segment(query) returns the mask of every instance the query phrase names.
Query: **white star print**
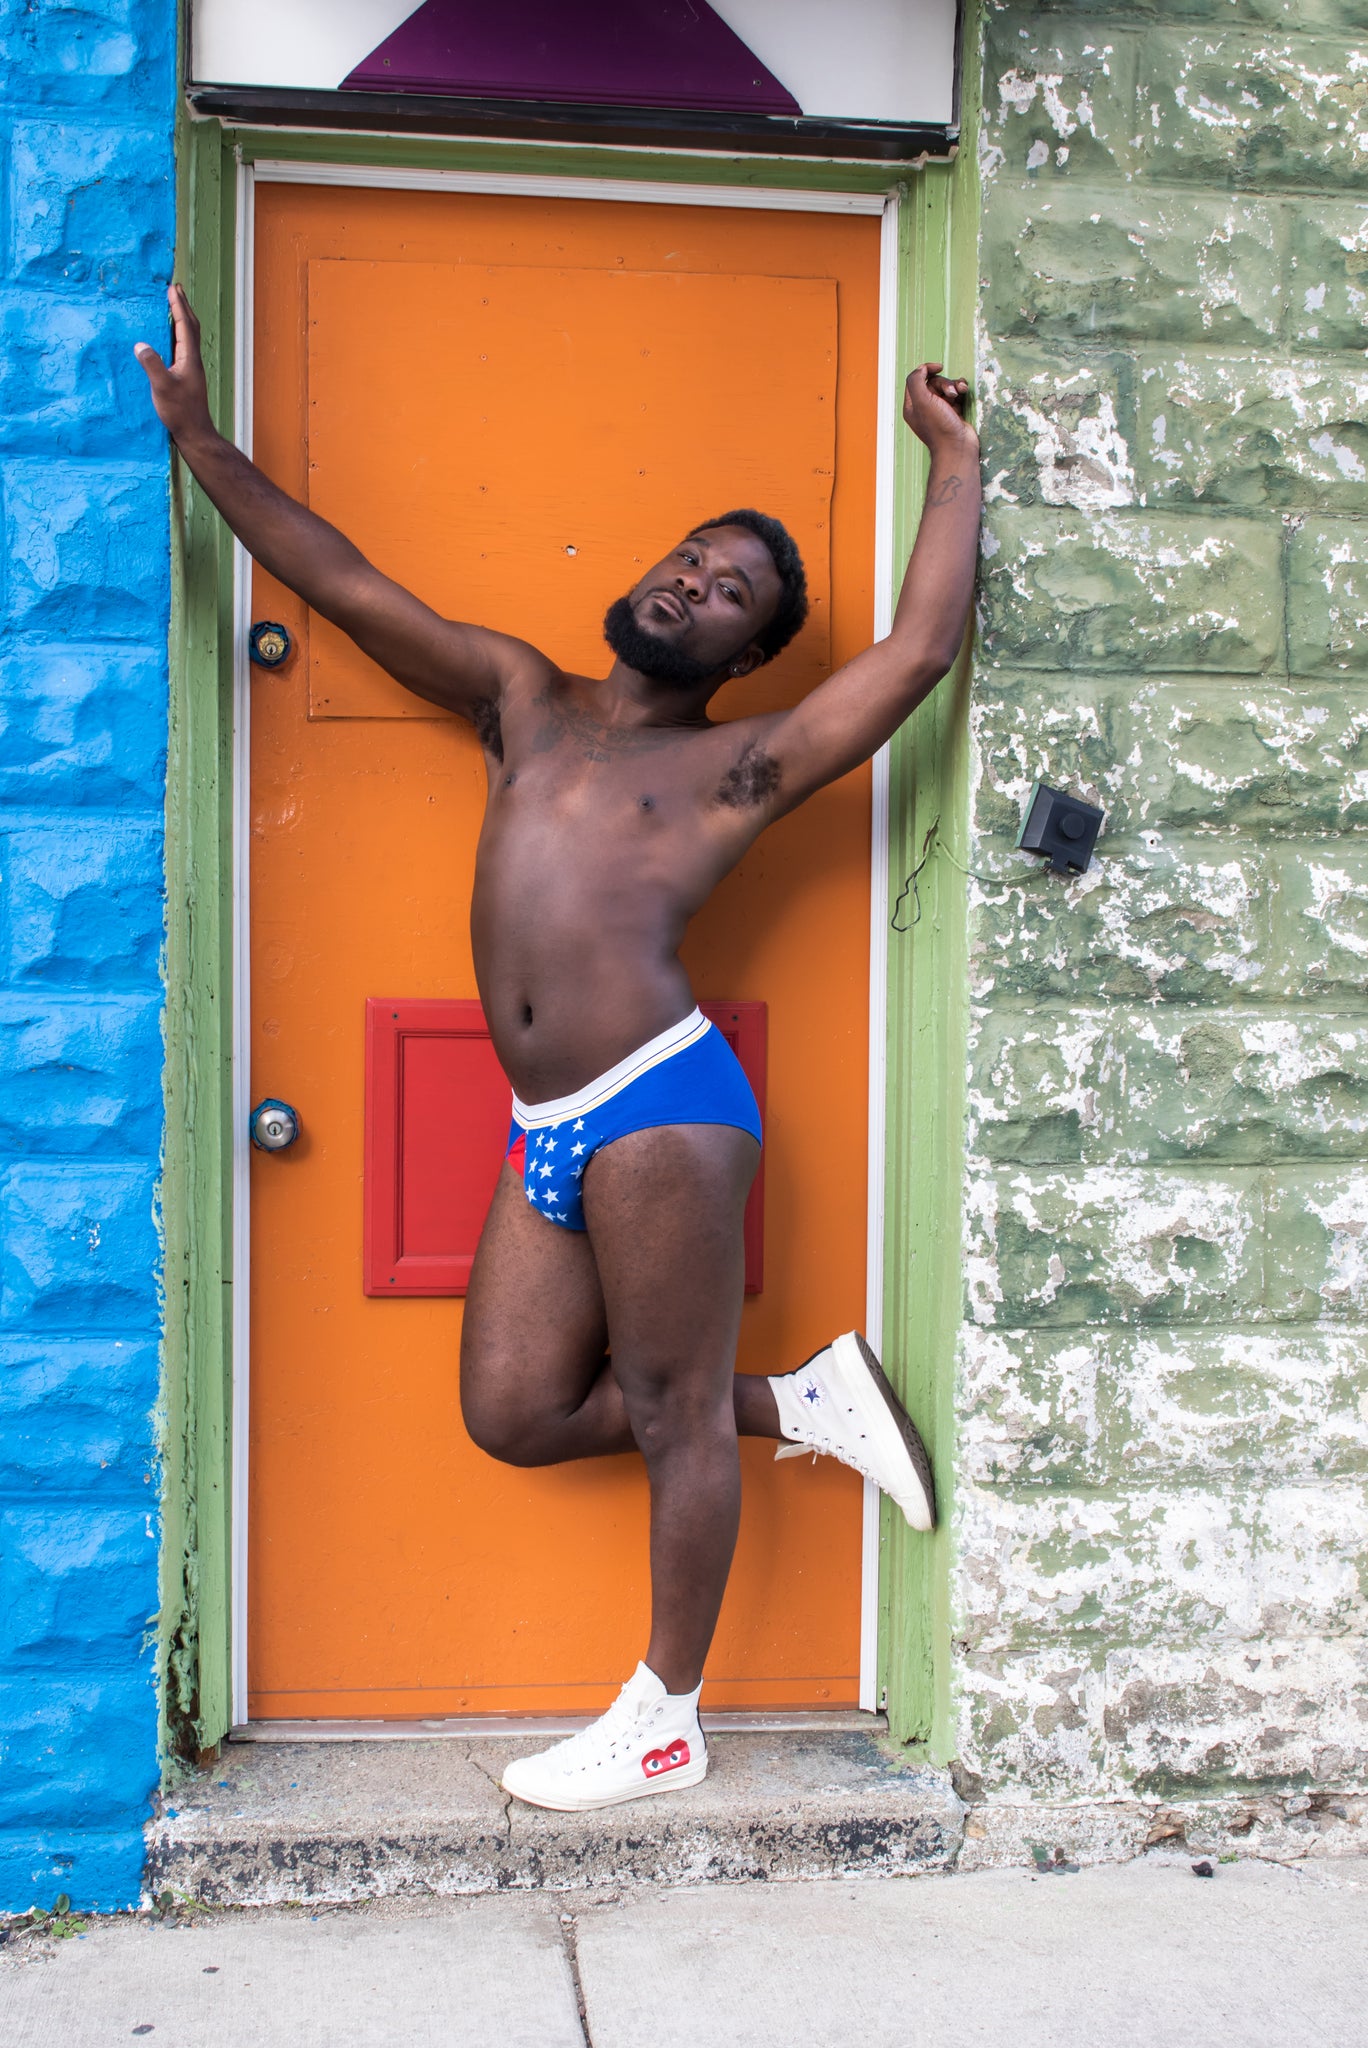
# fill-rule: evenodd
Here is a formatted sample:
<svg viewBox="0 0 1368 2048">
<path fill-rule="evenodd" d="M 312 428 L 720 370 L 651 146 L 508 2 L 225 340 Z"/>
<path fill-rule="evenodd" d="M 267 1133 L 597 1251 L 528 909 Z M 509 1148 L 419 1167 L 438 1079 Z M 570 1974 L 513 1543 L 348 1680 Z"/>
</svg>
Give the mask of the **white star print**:
<svg viewBox="0 0 1368 2048">
<path fill-rule="evenodd" d="M 586 1148 L 582 1141 L 572 1148 L 572 1157 L 577 1157 L 581 1155 L 585 1152 Z"/>
<path fill-rule="evenodd" d="M 554 1138 L 547 1141 L 546 1150 L 548 1154 L 552 1153 L 556 1148 L 556 1143 Z"/>
<path fill-rule="evenodd" d="M 558 1191 L 554 1190 L 547 1190 L 544 1195 L 548 1205 L 553 1203 L 559 1199 Z"/>
<path fill-rule="evenodd" d="M 576 1122 L 573 1127 L 574 1132 L 580 1132 L 584 1127 L 584 1119 L 580 1118 Z"/>
<path fill-rule="evenodd" d="M 544 1164 L 538 1169 L 543 1178 L 550 1178 L 554 1169 L 548 1164 Z"/>
</svg>

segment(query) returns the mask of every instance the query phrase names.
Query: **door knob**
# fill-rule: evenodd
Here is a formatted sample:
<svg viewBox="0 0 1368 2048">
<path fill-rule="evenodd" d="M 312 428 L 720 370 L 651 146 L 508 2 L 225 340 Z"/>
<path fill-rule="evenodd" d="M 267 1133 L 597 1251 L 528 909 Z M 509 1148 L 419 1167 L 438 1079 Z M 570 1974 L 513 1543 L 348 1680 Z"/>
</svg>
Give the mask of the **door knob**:
<svg viewBox="0 0 1368 2048">
<path fill-rule="evenodd" d="M 253 623 L 249 636 L 249 652 L 252 663 L 270 669 L 280 666 L 288 657 L 292 649 L 292 638 L 287 628 L 275 622 L 262 620 Z"/>
<path fill-rule="evenodd" d="M 252 1143 L 256 1148 L 268 1151 L 282 1150 L 294 1143 L 300 1135 L 300 1122 L 297 1111 L 290 1105 L 277 1099 L 267 1098 L 257 1105 L 250 1116 L 250 1132 Z"/>
</svg>

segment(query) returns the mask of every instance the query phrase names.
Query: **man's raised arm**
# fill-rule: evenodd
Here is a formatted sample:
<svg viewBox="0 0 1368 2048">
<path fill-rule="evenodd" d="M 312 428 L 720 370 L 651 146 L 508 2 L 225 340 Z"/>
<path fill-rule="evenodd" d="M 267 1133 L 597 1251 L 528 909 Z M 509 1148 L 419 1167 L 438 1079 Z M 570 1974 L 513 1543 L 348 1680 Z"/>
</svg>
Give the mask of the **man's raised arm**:
<svg viewBox="0 0 1368 2048">
<path fill-rule="evenodd" d="M 903 418 L 930 451 L 930 470 L 922 517 L 889 635 L 837 670 L 770 729 L 762 744 L 780 769 L 772 815 L 787 811 L 817 789 L 870 758 L 953 665 L 961 645 L 972 601 L 981 508 L 978 439 L 965 417 L 969 389 L 964 380 L 944 377 L 939 364 L 924 364 L 907 376 Z"/>
<path fill-rule="evenodd" d="M 413 692 L 474 719 L 479 705 L 496 699 L 509 669 L 532 652 L 521 641 L 481 628 L 448 621 L 378 570 L 337 529 L 283 492 L 212 425 L 199 342 L 199 325 L 181 286 L 168 290 L 175 342 L 169 366 L 146 342 L 135 350 L 149 380 L 154 407 L 196 480 L 256 561 L 315 611 L 345 631 L 363 651 Z"/>
</svg>

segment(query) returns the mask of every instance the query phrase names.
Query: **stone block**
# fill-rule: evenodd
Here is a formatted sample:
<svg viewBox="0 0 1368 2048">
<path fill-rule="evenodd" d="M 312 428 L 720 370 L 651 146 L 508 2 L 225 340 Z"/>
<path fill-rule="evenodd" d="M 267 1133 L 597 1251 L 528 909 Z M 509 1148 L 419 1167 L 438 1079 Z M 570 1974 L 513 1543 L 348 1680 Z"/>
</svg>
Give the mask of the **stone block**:
<svg viewBox="0 0 1368 2048">
<path fill-rule="evenodd" d="M 164 645 L 169 597 L 168 501 L 165 459 L 154 462 L 87 463 L 11 460 L 4 465 L 4 518 L 8 565 L 6 606 L 10 630 L 60 641 L 137 640 Z"/>
<path fill-rule="evenodd" d="M 1287 339 L 1296 347 L 1322 351 L 1336 349 L 1362 350 L 1368 346 L 1368 226 L 1362 205 L 1320 198 L 1303 202 L 1290 210 L 1287 279 Z"/>
<path fill-rule="evenodd" d="M 73 300 L 51 292 L 10 290 L 0 295 L 0 452 L 44 454 L 58 448 L 64 457 L 143 454 L 150 462 L 164 460 L 165 436 L 148 403 L 145 376 L 132 352 L 139 339 L 159 339 L 166 327 L 165 305 L 157 298 L 106 303 L 97 299 Z"/>
<path fill-rule="evenodd" d="M 1287 221 L 1277 203 L 1240 195 L 1218 196 L 1124 187 L 1011 185 L 1003 176 L 987 192 L 983 233 L 983 318 L 990 333 L 1107 344 L 1136 340 L 1261 346 L 1281 336 L 1286 301 Z"/>
<path fill-rule="evenodd" d="M 1368 1027 L 1352 1015 L 1250 1008 L 1121 1007 L 1024 1011 L 1013 1006 L 993 1008 L 976 1021 L 971 1042 L 969 1148 L 992 1162 L 1030 1165 L 1107 1160 L 1136 1165 L 1188 1160 L 1240 1165 L 1320 1159 L 1354 1161 L 1368 1153 Z"/>
<path fill-rule="evenodd" d="M 69 1895 L 76 1910 L 110 1912 L 136 1909 L 141 1901 L 145 1848 L 141 1828 L 125 1818 L 120 1826 L 84 1828 L 69 1818 L 35 1830 L 0 1830 L 0 1893 L 13 1911 L 49 1910 L 56 1896 Z"/>
<path fill-rule="evenodd" d="M 22 1335 L 0 1339 L 0 1493 L 26 1497 L 38 1494 L 138 1497 L 144 1507 L 152 1505 L 157 1453 L 153 1413 L 158 1393 L 158 1350 L 154 1340 L 80 1337 L 40 1339 Z"/>
<path fill-rule="evenodd" d="M 158 0 L 83 0 L 78 10 L 59 0 L 29 0 L 27 5 L 8 8 L 0 18 L 0 92 L 7 102 L 45 107 L 94 107 L 161 117 L 175 92 L 175 16 Z"/>
<path fill-rule="evenodd" d="M 163 647 L 130 649 L 58 646 L 21 649 L 0 657 L 0 696 L 4 703 L 4 720 L 0 728 L 0 802 L 36 809 L 47 805 L 131 808 L 159 806 L 164 791 L 166 756 L 166 659 Z"/>
<path fill-rule="evenodd" d="M 974 1486 L 1046 1486 L 1066 1492 L 1138 1483 L 1225 1486 L 1368 1475 L 1368 1353 L 1359 1332 L 1330 1329 L 1204 1329 L 1188 1326 L 1057 1331 L 966 1328 L 961 1341 L 956 1405 L 961 1478 Z"/>
<path fill-rule="evenodd" d="M 989 513 L 980 583 L 980 644 L 983 656 L 1012 666 L 1133 671 L 1204 669 L 1231 674 L 1259 674 L 1281 660 L 1283 652 L 1282 525 L 1217 513 L 1099 514 L 993 507 Z"/>
<path fill-rule="evenodd" d="M 52 1154 L 155 1158 L 160 1150 L 162 1130 L 162 1081 L 161 998 L 150 994 L 71 999 L 0 992 L 0 1148 L 12 1156 Z"/>
<path fill-rule="evenodd" d="M 987 503 L 1068 505 L 1084 511 L 1098 511 L 1130 504 L 1136 495 L 1131 452 L 1135 434 L 1134 361 L 1125 353 L 1020 341 L 1002 341 L 980 365 L 978 391 Z"/>
<path fill-rule="evenodd" d="M 1116 1033 L 1098 1142 L 1125 1158 L 1155 1162 L 1184 1158 L 1231 1164 L 1325 1158 L 1353 1161 L 1368 1152 L 1368 1030 L 1353 1016 L 1280 1015 L 1248 1009 L 1180 1017 L 1171 1012 L 1134 1015 L 1131 1030 Z"/>
<path fill-rule="evenodd" d="M 1306 1322 L 1322 1318 L 1353 1321 L 1368 1315 L 1368 1170 L 1343 1167 L 1338 1170 L 1282 1166 L 1271 1173 L 1266 1206 L 1267 1244 L 1265 1266 L 1266 1298 L 1270 1315 L 1278 1318 Z"/>
<path fill-rule="evenodd" d="M 72 1674 L 26 1670 L 22 1676 L 0 1680 L 0 1776 L 6 1784 L 6 1820 L 13 1826 L 50 1826 L 68 1831 L 75 1844 L 84 1828 L 146 1818 L 157 1781 L 155 1688 L 150 1656 L 136 1661 L 120 1656 L 118 1671 Z M 38 1895 L 46 1908 L 63 1886 L 60 1877 Z"/>
<path fill-rule="evenodd" d="M 966 1143 L 970 1154 L 995 1163 L 1045 1165 L 1069 1163 L 1095 1151 L 1111 1093 L 1106 1081 L 1118 1028 L 1110 1009 L 1083 1012 L 997 1004 L 976 1014 L 971 1027 Z"/>
<path fill-rule="evenodd" d="M 1109 779 L 1110 829 L 1117 833 L 1175 829 L 1190 831 L 1237 828 L 1263 838 L 1360 829 L 1368 824 L 1368 694 L 1351 685 L 1295 683 L 1292 687 L 1260 681 L 1208 685 L 1147 683 L 1130 693 L 1128 713 L 1118 707 L 1110 722 L 1126 764 Z"/>
<path fill-rule="evenodd" d="M 10 1166 L 0 1181 L 0 1322 L 14 1330 L 22 1324 L 31 1333 L 73 1331 L 145 1334 L 157 1320 L 160 1246 L 154 1211 L 156 1166 L 21 1163 Z"/>
<path fill-rule="evenodd" d="M 1222 27 L 1249 24 L 1330 31 L 1368 27 L 1368 0 L 1135 0 L 1126 11 L 1126 20 L 1152 18 L 1167 22 L 1185 22 Z M 1009 10 L 1023 20 L 1033 20 L 1044 14 L 1084 12 L 1090 16 L 1098 12 L 1095 0 L 1048 0 L 1046 7 Z"/>
<path fill-rule="evenodd" d="M 1062 1664 L 1091 1649 L 1162 1644 L 1175 1649 L 1256 1647 L 1263 1636 L 1306 1640 L 1363 1634 L 1368 1614 L 1361 1577 L 1363 1551 L 1368 1541 L 1368 1478 L 1344 1476 L 1332 1482 L 1177 1489 L 1168 1484 L 1138 1484 L 1110 1496 L 1061 1494 L 1038 1490 L 1014 1494 L 963 1487 L 957 1497 L 957 1631 L 971 1653 L 1052 1650 Z"/>
<path fill-rule="evenodd" d="M 1244 0 L 1244 4 L 1256 9 L 1262 6 L 1285 8 L 1287 20 L 1298 26 L 1328 31 L 1345 30 L 1353 31 L 1368 28 L 1368 0 Z M 1264 19 L 1262 14 L 1256 13 L 1255 18 Z"/>
<path fill-rule="evenodd" d="M 9 978 L 15 983 L 69 983 L 79 988 L 148 987 L 156 983 L 163 932 L 162 829 L 160 819 L 128 819 L 69 814 L 63 821 L 19 827 L 7 835 L 3 883 L 4 943 Z"/>
<path fill-rule="evenodd" d="M 14 1669 L 45 1667 L 64 1674 L 83 1668 L 97 1670 L 121 1657 L 136 1661 L 147 1625 L 155 1621 L 158 1601 L 156 1532 L 152 1514 L 140 1503 L 110 1507 L 45 1503 L 10 1508 L 0 1514 L 0 1653 Z"/>
<path fill-rule="evenodd" d="M 1329 674 L 1361 679 L 1368 678 L 1368 522 L 1308 518 L 1293 525 L 1288 562 L 1288 631 L 1290 668 L 1294 677 Z"/>
<path fill-rule="evenodd" d="M 1134 445 L 1136 469 L 1146 504 L 1172 502 L 1362 510 L 1368 472 L 1368 367 L 1329 358 L 1275 361 L 1270 358 L 1181 353 L 1175 358 L 1145 361 L 1139 376 L 1139 426 Z"/>
<path fill-rule="evenodd" d="M 1055 874 L 1035 857 L 978 841 L 970 890 L 972 991 L 976 999 L 1064 997 L 1078 1004 L 1098 999 L 1221 1001 L 1264 984 L 1269 954 L 1268 885 L 1263 856 L 1245 844 L 1174 840 L 1137 850 L 1095 855 L 1088 873 L 1069 880 Z"/>
<path fill-rule="evenodd" d="M 1001 1169 L 994 1175 L 974 1174 L 967 1194 L 966 1239 L 971 1314 L 975 1321 L 1002 1327 L 1258 1321 L 1263 1311 L 1263 1199 L 1258 1176 L 1237 1170 L 1218 1176 L 1202 1171 L 1098 1165 L 1066 1169 Z"/>
<path fill-rule="evenodd" d="M 1309 42 L 1303 38 L 1221 32 L 1194 35 L 1156 27 L 1145 36 L 1138 81 L 1138 167 L 1163 179 L 1208 183 L 1240 182 L 1266 187 L 1353 185 L 1368 167 L 1368 133 L 1363 75 L 1344 42 Z"/>
<path fill-rule="evenodd" d="M 1126 34 L 1065 18 L 1047 22 L 1011 11 L 987 16 L 984 64 L 984 120 L 979 161 L 989 178 L 1001 169 L 1014 176 L 1087 178 L 1128 168 L 1133 156 L 1135 131 L 1135 45 Z"/>
<path fill-rule="evenodd" d="M 1272 913 L 1273 946 L 1269 988 L 1287 996 L 1302 995 L 1323 1001 L 1360 996 L 1368 987 L 1368 849 L 1353 841 L 1330 840 L 1269 849 L 1276 881 Z"/>
<path fill-rule="evenodd" d="M 1073 1642 L 1036 1653 L 1001 1654 L 979 1649 L 964 1658 L 957 1673 L 958 1764 L 961 1772 L 972 1773 L 985 1788 L 1025 1783 L 1041 1796 L 1095 1796 L 1105 1770 L 1106 1746 L 1102 1726 L 1103 1688 L 1100 1656 Z M 976 1816 L 972 1809 L 965 1822 L 967 1848 Z"/>
<path fill-rule="evenodd" d="M 145 295 L 171 279 L 174 214 L 168 127 L 140 132 L 118 125 L 38 120 L 15 123 L 10 147 L 9 238 L 11 276 L 30 285 L 93 285 L 112 299 Z"/>
<path fill-rule="evenodd" d="M 1103 1685 L 1103 1728 L 1116 1774 L 1141 1796 L 1182 1798 L 1251 1786 L 1351 1786 L 1361 1783 L 1368 1766 L 1368 1646 L 1362 1638 L 1313 1641 L 1297 1637 L 1254 1640 L 1240 1646 L 1118 1648 L 1107 1657 Z M 1308 1812 L 1305 1840 L 1315 1842 L 1315 1818 Z"/>
<path fill-rule="evenodd" d="M 1071 789 L 1107 813 L 1100 844 L 1104 859 L 1124 840 L 1175 831 L 1200 835 L 1233 827 L 1267 839 L 1368 827 L 1368 694 L 1358 685 L 1300 683 L 1290 688 L 1269 683 L 1120 682 L 1071 676 L 1063 693 L 1056 677 L 980 668 L 971 711 L 978 776 L 974 798 L 974 826 L 982 835 L 1015 839 L 1036 780 Z"/>
</svg>

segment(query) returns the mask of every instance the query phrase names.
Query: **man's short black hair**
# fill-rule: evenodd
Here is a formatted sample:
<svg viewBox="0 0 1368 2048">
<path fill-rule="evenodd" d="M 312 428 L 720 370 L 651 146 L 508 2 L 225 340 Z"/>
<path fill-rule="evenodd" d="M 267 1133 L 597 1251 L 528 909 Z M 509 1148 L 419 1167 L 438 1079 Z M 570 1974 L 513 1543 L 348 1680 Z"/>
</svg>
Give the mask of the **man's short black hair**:
<svg viewBox="0 0 1368 2048">
<path fill-rule="evenodd" d="M 801 629 L 809 611 L 805 570 L 797 545 L 782 522 L 755 509 L 741 508 L 699 523 L 692 531 L 696 537 L 713 528 L 739 526 L 753 533 L 767 548 L 780 579 L 781 591 L 776 611 L 763 630 L 754 636 L 767 661 L 776 657 Z"/>
</svg>

